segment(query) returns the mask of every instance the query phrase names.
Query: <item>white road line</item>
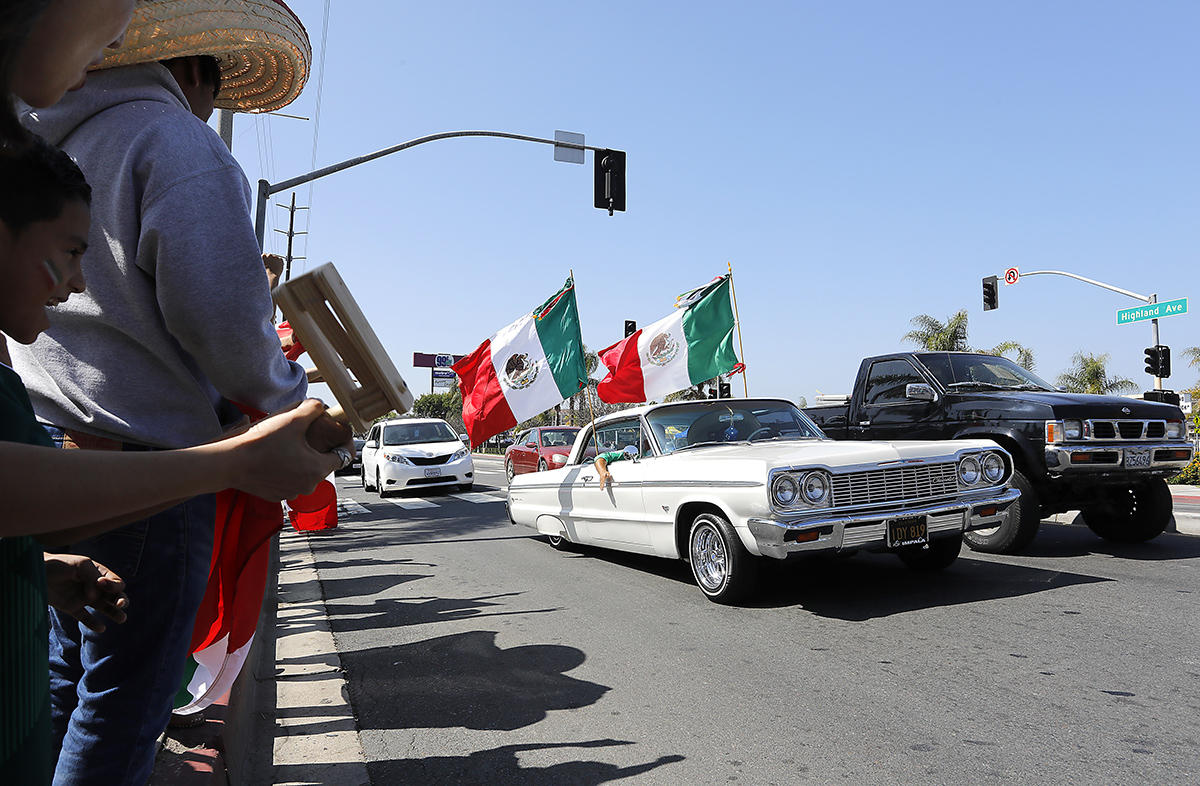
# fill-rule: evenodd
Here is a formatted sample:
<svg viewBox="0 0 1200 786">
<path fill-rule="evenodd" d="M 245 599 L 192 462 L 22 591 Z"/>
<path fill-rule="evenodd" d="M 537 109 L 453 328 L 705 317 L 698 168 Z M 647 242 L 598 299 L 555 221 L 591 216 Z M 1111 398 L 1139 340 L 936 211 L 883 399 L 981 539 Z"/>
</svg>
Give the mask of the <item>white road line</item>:
<svg viewBox="0 0 1200 786">
<path fill-rule="evenodd" d="M 433 508 L 438 507 L 436 503 L 420 498 L 387 498 L 385 501 L 402 508 L 409 510 Z"/>
<path fill-rule="evenodd" d="M 351 499 L 345 498 L 338 498 L 337 503 L 340 513 L 344 512 L 349 515 L 357 515 L 366 514 L 370 512 L 368 508 Z"/>
<path fill-rule="evenodd" d="M 498 502 L 502 499 L 480 492 L 471 492 L 469 493 L 464 493 L 450 494 L 449 496 L 469 502 L 478 504 L 483 503 Z"/>
</svg>

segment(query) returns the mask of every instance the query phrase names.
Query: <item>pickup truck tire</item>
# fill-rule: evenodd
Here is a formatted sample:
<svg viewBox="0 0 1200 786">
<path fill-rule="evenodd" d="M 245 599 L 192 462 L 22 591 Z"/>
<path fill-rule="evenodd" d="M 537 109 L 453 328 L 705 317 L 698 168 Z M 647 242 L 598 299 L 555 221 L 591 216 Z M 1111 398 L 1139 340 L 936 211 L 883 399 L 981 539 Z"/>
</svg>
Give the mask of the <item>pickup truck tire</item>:
<svg viewBox="0 0 1200 786">
<path fill-rule="evenodd" d="M 1013 472 L 1011 483 L 1012 487 L 1020 491 L 1020 497 L 1010 506 L 1010 515 L 1004 525 L 994 528 L 965 532 L 962 539 L 973 550 L 988 553 L 1012 554 L 1023 550 L 1034 538 L 1040 526 L 1041 514 L 1037 494 L 1027 476 L 1019 470 Z"/>
<path fill-rule="evenodd" d="M 1172 501 L 1170 491 L 1165 481 L 1161 479 L 1152 479 L 1127 488 L 1113 490 L 1105 503 L 1084 507 L 1081 512 L 1088 527 L 1096 534 L 1109 541 L 1125 543 L 1139 543 L 1153 539 L 1164 531 L 1169 523 L 1172 513 Z"/>
<path fill-rule="evenodd" d="M 701 590 L 711 601 L 723 604 L 732 604 L 748 596 L 758 583 L 753 558 L 745 549 L 730 523 L 721 515 L 711 512 L 703 512 L 696 516 L 691 525 L 688 541 L 688 556 L 693 576 Z"/>
<path fill-rule="evenodd" d="M 934 539 L 927 544 L 920 546 L 910 546 L 899 549 L 897 555 L 905 565 L 914 570 L 925 572 L 934 572 L 942 570 L 948 567 L 956 561 L 960 553 L 962 544 L 962 536 Z"/>
</svg>

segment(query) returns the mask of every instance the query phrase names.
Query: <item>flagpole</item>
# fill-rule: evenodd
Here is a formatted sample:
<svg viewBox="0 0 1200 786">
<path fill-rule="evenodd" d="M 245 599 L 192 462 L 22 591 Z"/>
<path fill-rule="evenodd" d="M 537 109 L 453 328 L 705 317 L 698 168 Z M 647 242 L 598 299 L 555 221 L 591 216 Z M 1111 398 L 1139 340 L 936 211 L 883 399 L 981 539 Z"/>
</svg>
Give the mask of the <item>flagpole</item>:
<svg viewBox="0 0 1200 786">
<path fill-rule="evenodd" d="M 585 382 L 584 386 L 585 398 L 588 404 L 591 417 L 592 436 L 598 455 L 599 453 L 598 440 L 596 436 L 595 419 L 594 407 L 593 407 L 590 394 L 590 376 Z M 573 268 L 569 268 L 569 274 L 574 287 L 574 279 Z"/>
<path fill-rule="evenodd" d="M 748 382 L 746 378 L 745 363 L 745 355 L 742 340 L 742 334 L 736 298 L 736 294 L 733 282 L 732 263 L 727 263 L 730 277 L 731 293 L 735 314 L 735 321 L 738 330 L 739 348 L 739 352 L 743 366 L 742 371 L 745 395 L 748 399 Z"/>
</svg>

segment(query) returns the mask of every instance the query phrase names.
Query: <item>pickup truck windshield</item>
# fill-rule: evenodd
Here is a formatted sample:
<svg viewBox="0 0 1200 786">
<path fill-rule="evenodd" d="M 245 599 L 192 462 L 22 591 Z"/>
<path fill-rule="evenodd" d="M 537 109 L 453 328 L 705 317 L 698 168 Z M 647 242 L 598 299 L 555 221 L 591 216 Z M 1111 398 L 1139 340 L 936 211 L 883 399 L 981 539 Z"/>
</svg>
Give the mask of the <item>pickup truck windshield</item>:
<svg viewBox="0 0 1200 786">
<path fill-rule="evenodd" d="M 647 420 L 664 453 L 705 445 L 747 441 L 755 442 L 775 440 L 818 439 L 825 437 L 819 428 L 793 405 L 783 401 L 761 401 L 741 399 L 725 399 L 690 403 L 656 409 L 647 415 Z"/>
<path fill-rule="evenodd" d="M 916 357 L 947 390 L 1037 390 L 1052 391 L 1056 389 L 1032 372 L 1004 357 L 986 355 L 947 353 L 917 353 Z"/>
</svg>

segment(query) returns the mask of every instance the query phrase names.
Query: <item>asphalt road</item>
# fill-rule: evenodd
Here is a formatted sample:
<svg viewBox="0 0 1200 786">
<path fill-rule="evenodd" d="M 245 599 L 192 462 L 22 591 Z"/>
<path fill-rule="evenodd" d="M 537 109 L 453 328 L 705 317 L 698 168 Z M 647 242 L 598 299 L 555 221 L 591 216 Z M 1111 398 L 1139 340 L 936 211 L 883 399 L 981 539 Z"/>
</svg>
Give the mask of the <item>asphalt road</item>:
<svg viewBox="0 0 1200 786">
<path fill-rule="evenodd" d="M 1170 534 L 1138 547 L 1111 547 L 1082 527 L 1046 522 L 1028 555 L 998 558 L 968 552 L 939 576 L 915 575 L 888 554 L 813 561 L 770 571 L 765 591 L 752 606 L 729 609 L 704 600 L 684 564 L 590 549 L 562 553 L 506 522 L 499 463 L 482 460 L 475 494 L 378 499 L 352 479 L 339 480 L 339 496 L 354 501 L 337 530 L 310 538 L 372 783 L 601 783 L 626 778 L 639 783 L 790 783 L 1197 782 L 1200 769 L 1200 538 Z"/>
</svg>

